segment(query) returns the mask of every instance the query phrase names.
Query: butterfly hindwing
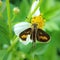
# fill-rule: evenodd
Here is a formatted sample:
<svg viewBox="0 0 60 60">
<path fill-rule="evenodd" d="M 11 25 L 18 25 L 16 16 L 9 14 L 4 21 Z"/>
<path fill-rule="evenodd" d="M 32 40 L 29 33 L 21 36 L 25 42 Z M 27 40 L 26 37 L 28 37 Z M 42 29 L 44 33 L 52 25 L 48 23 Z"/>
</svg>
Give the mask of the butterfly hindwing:
<svg viewBox="0 0 60 60">
<path fill-rule="evenodd" d="M 28 34 L 29 36 L 31 33 L 31 28 L 29 28 L 25 30 L 19 34 L 19 36 L 24 42 L 26 39 Z"/>
<path fill-rule="evenodd" d="M 37 40 L 41 42 L 45 42 L 49 41 L 50 37 L 46 32 L 41 29 L 38 29 L 37 32 Z"/>
</svg>

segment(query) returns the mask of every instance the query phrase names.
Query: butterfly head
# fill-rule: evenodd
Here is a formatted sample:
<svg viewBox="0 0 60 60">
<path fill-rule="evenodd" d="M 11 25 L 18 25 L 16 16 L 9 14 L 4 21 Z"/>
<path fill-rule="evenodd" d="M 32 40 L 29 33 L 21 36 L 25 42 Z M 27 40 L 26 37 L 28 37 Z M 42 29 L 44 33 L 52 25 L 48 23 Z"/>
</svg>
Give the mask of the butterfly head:
<svg viewBox="0 0 60 60">
<path fill-rule="evenodd" d="M 35 24 L 32 24 L 33 28 L 37 27 L 39 25 Z"/>
</svg>

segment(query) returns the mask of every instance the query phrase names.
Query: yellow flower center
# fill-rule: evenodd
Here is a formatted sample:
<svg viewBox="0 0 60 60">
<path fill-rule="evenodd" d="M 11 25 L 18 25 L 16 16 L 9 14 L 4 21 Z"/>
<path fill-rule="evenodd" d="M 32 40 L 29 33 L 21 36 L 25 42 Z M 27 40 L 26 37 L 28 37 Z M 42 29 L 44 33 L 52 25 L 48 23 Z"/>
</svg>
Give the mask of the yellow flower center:
<svg viewBox="0 0 60 60">
<path fill-rule="evenodd" d="M 45 20 L 44 20 L 42 16 L 40 15 L 41 16 L 36 16 L 32 18 L 31 23 L 33 24 L 37 24 L 37 28 L 38 28 L 42 29 L 44 25 Z"/>
</svg>

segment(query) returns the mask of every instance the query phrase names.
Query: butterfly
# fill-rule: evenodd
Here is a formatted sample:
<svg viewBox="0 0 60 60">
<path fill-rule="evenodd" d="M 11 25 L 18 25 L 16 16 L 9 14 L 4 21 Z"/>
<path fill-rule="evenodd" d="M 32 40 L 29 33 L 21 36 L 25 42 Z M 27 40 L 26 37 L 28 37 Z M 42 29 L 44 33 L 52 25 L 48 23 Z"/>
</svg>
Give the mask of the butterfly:
<svg viewBox="0 0 60 60">
<path fill-rule="evenodd" d="M 19 36 L 23 41 L 26 41 L 27 36 L 30 35 L 30 39 L 34 41 L 32 42 L 36 42 L 36 40 L 42 42 L 48 42 L 50 38 L 50 37 L 46 32 L 41 29 L 37 28 L 37 24 L 32 24 L 32 28 L 29 28 L 20 33 Z"/>
</svg>

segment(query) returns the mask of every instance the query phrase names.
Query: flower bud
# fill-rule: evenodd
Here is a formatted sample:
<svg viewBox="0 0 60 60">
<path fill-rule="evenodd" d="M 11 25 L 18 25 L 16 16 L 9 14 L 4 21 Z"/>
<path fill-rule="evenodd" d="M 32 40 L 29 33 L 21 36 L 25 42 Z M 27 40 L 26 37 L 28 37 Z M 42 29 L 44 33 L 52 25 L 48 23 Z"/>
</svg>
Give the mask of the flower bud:
<svg viewBox="0 0 60 60">
<path fill-rule="evenodd" d="M 19 8 L 17 7 L 16 6 L 13 10 L 14 13 L 17 14 L 20 12 Z"/>
</svg>

